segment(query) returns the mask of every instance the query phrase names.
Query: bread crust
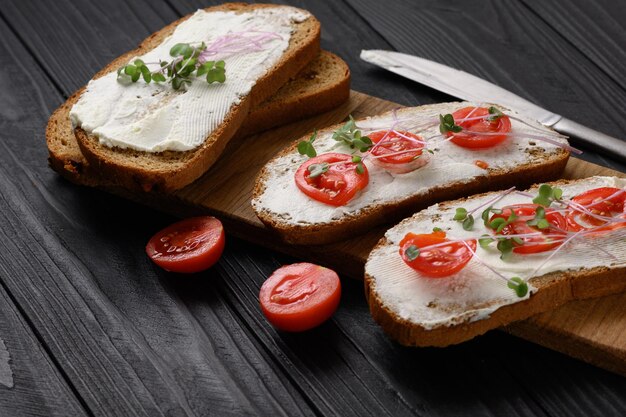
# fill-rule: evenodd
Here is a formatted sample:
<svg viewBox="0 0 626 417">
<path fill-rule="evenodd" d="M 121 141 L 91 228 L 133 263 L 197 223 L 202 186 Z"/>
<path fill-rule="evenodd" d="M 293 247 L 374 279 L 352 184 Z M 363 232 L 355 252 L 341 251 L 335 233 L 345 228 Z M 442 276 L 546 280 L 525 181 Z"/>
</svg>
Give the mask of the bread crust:
<svg viewBox="0 0 626 417">
<path fill-rule="evenodd" d="M 350 72 L 346 63 L 335 55 L 327 51 L 322 51 L 317 59 L 305 67 L 297 77 L 283 86 L 275 95 L 252 109 L 241 128 L 236 133 L 235 138 L 242 138 L 264 130 L 296 121 L 302 118 L 322 113 L 338 106 L 349 98 L 350 90 Z M 75 93 L 50 115 L 46 131 L 46 138 L 49 155 L 48 161 L 52 169 L 68 180 L 76 184 L 94 187 L 115 185 L 110 179 L 91 168 L 81 151 L 70 123 L 69 112 L 81 93 L 82 89 Z M 332 73 L 329 80 L 328 69 Z"/>
<path fill-rule="evenodd" d="M 563 172 L 569 158 L 569 152 L 559 148 L 555 153 L 548 155 L 541 164 L 531 163 L 522 164 L 513 170 L 490 169 L 487 176 L 479 177 L 470 182 L 456 182 L 431 189 L 426 195 L 416 195 L 392 204 L 380 204 L 360 211 L 358 215 L 345 216 L 339 221 L 317 224 L 298 225 L 281 221 L 265 210 L 254 210 L 258 217 L 267 227 L 275 231 L 286 243 L 302 245 L 320 245 L 334 242 L 362 234 L 377 225 L 387 224 L 441 201 L 450 200 L 473 194 L 508 188 L 512 186 L 527 187 L 537 182 L 557 179 Z M 276 159 L 294 152 L 298 143 L 309 137 L 303 137 L 293 142 L 265 165 L 258 174 L 253 193 L 253 200 L 261 196 L 265 190 L 270 173 L 268 166 Z M 343 125 L 338 124 L 321 130 L 323 132 L 334 131 Z M 431 106 L 420 106 L 426 108 Z"/>
<path fill-rule="evenodd" d="M 428 330 L 420 325 L 398 316 L 377 294 L 375 278 L 365 272 L 364 281 L 365 295 L 373 318 L 388 336 L 404 346 L 432 347 L 443 347 L 469 340 L 490 330 L 523 320 L 537 314 L 555 309 L 570 301 L 599 297 L 626 291 L 626 267 L 619 268 L 595 267 L 576 271 L 556 271 L 532 278 L 528 281 L 538 290 L 527 299 L 498 308 L 485 319 L 448 326 L 439 326 Z M 475 195 L 455 201 L 445 202 L 446 206 L 462 206 L 463 202 L 481 195 Z M 586 181 L 582 179 L 572 181 L 562 180 L 551 183 L 556 186 Z M 373 249 L 371 253 L 390 243 L 384 236 Z M 412 217 L 402 222 L 408 222 L 416 219 Z"/>
<path fill-rule="evenodd" d="M 115 183 L 132 190 L 169 192 L 183 187 L 198 178 L 215 162 L 237 130 L 242 125 L 251 107 L 267 99 L 318 55 L 319 51 L 320 23 L 311 15 L 308 19 L 298 25 L 281 60 L 263 76 L 259 79 L 248 95 L 243 98 L 239 104 L 232 107 L 222 124 L 210 134 L 199 148 L 184 152 L 174 152 L 170 151 L 155 153 L 142 152 L 130 149 L 110 148 L 99 143 L 98 139 L 79 128 L 75 130 L 75 135 L 82 153 L 91 166 Z M 112 62 L 96 74 L 95 79 L 115 70 L 134 56 L 142 54 L 158 45 L 174 31 L 175 27 L 190 17 L 189 15 L 176 21 L 150 36 L 140 44 L 138 48 L 123 55 Z M 227 11 L 244 12 L 262 8 L 291 7 L 262 4 L 229 3 L 218 6 L 210 7 L 205 11 Z"/>
</svg>

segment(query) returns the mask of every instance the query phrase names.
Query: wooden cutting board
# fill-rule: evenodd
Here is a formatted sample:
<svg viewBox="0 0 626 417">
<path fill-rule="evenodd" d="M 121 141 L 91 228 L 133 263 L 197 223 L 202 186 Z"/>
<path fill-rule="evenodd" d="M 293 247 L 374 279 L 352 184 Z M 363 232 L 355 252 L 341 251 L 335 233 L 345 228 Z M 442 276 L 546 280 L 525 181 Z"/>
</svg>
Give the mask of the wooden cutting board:
<svg viewBox="0 0 626 417">
<path fill-rule="evenodd" d="M 211 170 L 196 182 L 168 197 L 153 195 L 129 195 L 119 190 L 112 191 L 179 216 L 185 216 L 200 213 L 211 213 L 222 219 L 228 233 L 257 244 L 303 259 L 318 262 L 350 277 L 361 279 L 365 260 L 370 250 L 384 233 L 387 227 L 377 227 L 361 237 L 334 244 L 321 246 L 297 246 L 284 244 L 257 219 L 250 205 L 251 195 L 256 174 L 265 163 L 287 144 L 314 129 L 341 122 L 351 113 L 355 118 L 376 114 L 400 106 L 393 103 L 353 91 L 348 102 L 331 112 L 247 138 L 233 140 L 220 160 Z M 507 327 L 503 330 L 515 335 L 626 376 L 626 293 L 603 298 L 573 302 L 559 309 Z M 626 176 L 622 173 L 577 159 L 571 158 L 562 178 L 574 179 L 597 175 L 609 175 Z"/>
</svg>

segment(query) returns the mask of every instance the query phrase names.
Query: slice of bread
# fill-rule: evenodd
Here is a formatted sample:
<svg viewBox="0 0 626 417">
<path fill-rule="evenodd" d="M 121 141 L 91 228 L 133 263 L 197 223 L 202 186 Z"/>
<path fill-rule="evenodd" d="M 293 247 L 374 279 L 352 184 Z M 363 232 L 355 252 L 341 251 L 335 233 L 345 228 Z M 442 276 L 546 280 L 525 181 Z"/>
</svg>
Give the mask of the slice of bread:
<svg viewBox="0 0 626 417">
<path fill-rule="evenodd" d="M 475 193 L 505 188 L 513 185 L 528 186 L 536 182 L 558 178 L 567 163 L 569 152 L 558 146 L 534 139 L 521 138 L 517 135 L 494 147 L 480 150 L 462 148 L 448 141 L 439 141 L 427 165 L 407 174 L 392 174 L 374 165 L 368 160 L 364 161 L 369 173 L 369 185 L 346 205 L 339 207 L 330 206 L 309 198 L 297 188 L 294 178 L 296 170 L 308 158 L 297 153 L 297 143 L 309 136 L 296 141 L 267 163 L 261 171 L 255 184 L 252 205 L 258 217 L 266 226 L 275 231 L 287 242 L 295 244 L 323 244 L 341 240 L 360 234 L 379 224 L 390 223 L 437 202 Z M 399 121 L 397 129 L 415 132 L 426 138 L 439 133 L 437 122 L 439 114 L 446 114 L 472 104 L 465 102 L 453 102 L 402 109 L 357 121 L 357 127 L 364 129 L 363 134 L 376 130 L 386 130 Z M 332 134 L 342 125 L 336 125 L 319 131 L 314 144 L 317 154 L 332 152 L 352 153 L 352 150 L 332 139 Z M 526 123 L 533 125 L 534 129 L 512 119 L 512 133 L 552 134 L 553 131 L 532 120 L 525 119 Z M 422 129 L 425 121 L 436 121 L 427 130 Z M 476 165 L 478 160 L 488 163 L 486 170 Z M 523 120 L 522 116 L 502 108 L 507 113 Z M 559 142 L 567 146 L 567 140 L 559 138 Z"/>
<path fill-rule="evenodd" d="M 451 276 L 443 278 L 427 278 L 405 264 L 399 254 L 399 243 L 407 233 L 431 233 L 435 226 L 445 230 L 448 239 L 477 239 L 489 232 L 480 219 L 480 210 L 477 214 L 478 219 L 470 231 L 465 230 L 460 222 L 453 220 L 456 208 L 463 207 L 469 210 L 486 203 L 499 193 L 495 192 L 434 205 L 390 228 L 370 254 L 365 266 L 365 290 L 372 316 L 389 336 L 405 346 L 446 346 L 468 340 L 487 331 L 558 307 L 569 301 L 602 296 L 626 290 L 626 227 L 593 236 L 581 236 L 566 243 L 555 253 L 513 254 L 503 261 L 498 250 L 492 247 L 484 249 L 477 245 L 476 254 L 463 269 Z M 570 198 L 586 190 L 601 187 L 613 187 L 626 189 L 626 179 L 611 177 L 592 177 L 573 181 L 562 180 L 551 184 L 563 189 L 563 198 Z M 507 286 L 507 282 L 489 269 L 486 265 L 500 272 L 508 279 L 517 276 L 527 281 L 530 290 L 527 295 L 521 298 Z M 532 198 L 511 192 L 494 206 L 500 208 L 511 204 L 528 203 Z M 537 194 L 536 187 L 528 191 Z"/>
<path fill-rule="evenodd" d="M 350 92 L 350 72 L 346 63 L 339 57 L 327 51 L 321 51 L 320 55 L 308 65 L 293 79 L 288 82 L 276 93 L 267 100 L 253 107 L 235 137 L 242 137 L 328 111 L 340 105 L 348 99 Z M 49 154 L 49 163 L 52 168 L 65 178 L 79 185 L 95 186 L 113 184 L 110 178 L 91 168 L 78 146 L 69 118 L 70 109 L 77 99 L 79 94 L 74 94 L 51 115 L 46 131 L 46 137 Z"/>
<path fill-rule="evenodd" d="M 97 137 L 90 135 L 80 128 L 75 129 L 75 135 L 83 155 L 93 167 L 116 183 L 128 189 L 151 190 L 167 192 L 182 188 L 203 174 L 215 161 L 243 122 L 252 107 L 264 101 L 276 92 L 319 54 L 320 23 L 305 10 L 284 6 L 258 4 L 229 3 L 204 9 L 208 12 L 231 12 L 240 13 L 251 12 L 259 9 L 284 8 L 306 15 L 306 19 L 293 23 L 293 30 L 287 48 L 277 63 L 258 78 L 255 84 L 247 95 L 241 97 L 239 103 L 231 106 L 221 124 L 216 127 L 198 148 L 183 152 L 165 151 L 156 153 L 139 151 L 128 148 L 109 147 L 100 143 Z M 163 42 L 172 33 L 178 25 L 191 16 L 186 16 L 152 35 L 142 42 L 138 48 L 116 59 L 94 77 L 96 79 L 116 70 L 135 56 L 139 56 L 151 50 Z M 82 90 L 76 94 L 81 96 Z"/>
</svg>

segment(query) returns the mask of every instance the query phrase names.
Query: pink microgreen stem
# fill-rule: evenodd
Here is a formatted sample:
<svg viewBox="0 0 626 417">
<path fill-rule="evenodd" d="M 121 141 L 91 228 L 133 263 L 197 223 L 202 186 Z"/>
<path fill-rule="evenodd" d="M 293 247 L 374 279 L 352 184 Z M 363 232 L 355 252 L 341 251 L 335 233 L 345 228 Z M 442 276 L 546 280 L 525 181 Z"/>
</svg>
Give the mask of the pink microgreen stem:
<svg viewBox="0 0 626 417">
<path fill-rule="evenodd" d="M 514 191 L 515 191 L 515 187 L 511 187 L 503 192 L 497 196 L 482 204 L 467 212 L 468 215 L 475 213 L 478 210 L 484 207 L 492 205 L 496 203 L 509 194 Z"/>
</svg>

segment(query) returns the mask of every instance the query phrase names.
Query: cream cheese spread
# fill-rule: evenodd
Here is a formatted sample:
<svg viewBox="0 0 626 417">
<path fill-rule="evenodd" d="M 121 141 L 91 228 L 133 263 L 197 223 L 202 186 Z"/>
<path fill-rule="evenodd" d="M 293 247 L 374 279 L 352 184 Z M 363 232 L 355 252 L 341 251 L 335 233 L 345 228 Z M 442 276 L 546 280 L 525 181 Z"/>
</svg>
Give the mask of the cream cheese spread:
<svg viewBox="0 0 626 417">
<path fill-rule="evenodd" d="M 456 205 L 434 205 L 397 225 L 386 232 L 387 244 L 377 248 L 371 253 L 365 267 L 365 273 L 374 279 L 375 290 L 384 305 L 400 317 L 428 329 L 488 318 L 491 313 L 503 306 L 524 300 L 537 290 L 532 285 L 531 276 L 539 276 L 556 271 L 573 271 L 598 267 L 618 268 L 626 266 L 626 228 L 594 237 L 583 237 L 575 239 L 560 249 L 558 253 L 546 262 L 552 252 L 521 255 L 514 255 L 507 261 L 500 260 L 500 252 L 493 248 L 483 249 L 478 247 L 476 252 L 482 263 L 473 258 L 464 269 L 452 276 L 438 279 L 426 278 L 405 264 L 399 254 L 399 243 L 407 233 L 431 233 L 434 226 L 443 229 L 449 239 L 477 238 L 487 232 L 479 218 L 472 231 L 465 231 L 460 222 L 453 220 Z M 570 198 L 586 190 L 601 187 L 626 188 L 626 179 L 610 177 L 593 177 L 573 184 L 561 186 L 564 198 Z M 484 263 L 500 272 L 507 278 L 518 276 L 529 281 L 529 292 L 526 297 L 520 298 L 508 287 L 506 282 L 487 268 Z M 499 207 L 520 203 L 528 203 L 530 199 L 518 194 L 509 194 L 494 206 Z M 500 193 L 489 194 L 463 202 L 463 207 L 469 210 L 486 202 Z"/>
<path fill-rule="evenodd" d="M 310 198 L 297 188 L 294 178 L 296 170 L 308 158 L 295 152 L 270 161 L 267 166 L 268 175 L 265 182 L 265 190 L 251 202 L 256 212 L 262 211 L 288 225 L 322 224 L 340 220 L 349 216 L 358 216 L 361 211 L 378 204 L 392 204 L 415 195 L 426 194 L 433 188 L 456 182 L 473 182 L 476 178 L 488 175 L 488 171 L 477 166 L 475 160 L 485 161 L 491 169 L 513 169 L 523 164 L 537 162 L 542 158 L 558 151 L 558 146 L 542 141 L 524 138 L 520 133 L 538 134 L 542 132 L 511 119 L 513 137 L 509 137 L 501 144 L 492 148 L 471 150 L 458 146 L 448 141 L 439 140 L 430 145 L 435 151 L 428 164 L 414 171 L 403 174 L 393 174 L 373 164 L 369 160 L 364 161 L 369 173 L 369 185 L 345 206 L 335 207 L 327 205 Z M 437 121 L 439 116 L 473 104 L 466 103 L 446 103 L 418 108 L 408 108 L 397 110 L 396 117 L 400 122 L 397 129 L 418 133 L 425 138 L 439 134 L 438 124 L 424 130 L 417 127 L 430 120 Z M 314 145 L 318 154 L 333 152 L 352 153 L 350 149 L 332 139 L 332 131 L 320 131 Z M 366 134 L 374 130 L 387 130 L 394 124 L 393 112 L 357 121 L 357 126 Z M 537 122 L 525 118 L 511 111 L 506 111 L 545 132 L 549 130 Z M 567 140 L 559 139 L 560 143 L 567 144 Z"/>
<path fill-rule="evenodd" d="M 161 60 L 171 61 L 170 50 L 176 43 L 207 44 L 229 34 L 253 31 L 276 34 L 263 43 L 261 48 L 232 54 L 221 52 L 211 57 L 211 60 L 225 60 L 226 80 L 223 84 L 208 84 L 203 77 L 194 78 L 191 84 L 185 89 L 173 90 L 169 83 L 145 83 L 142 79 L 135 83 L 118 83 L 116 70 L 89 82 L 86 89 L 69 113 L 73 127 L 80 127 L 88 133 L 96 136 L 101 144 L 149 152 L 172 151 L 187 151 L 198 147 L 224 121 L 232 106 L 237 105 L 261 77 L 278 62 L 287 48 L 295 23 L 304 21 L 310 17 L 308 13 L 289 7 L 271 7 L 241 13 L 199 10 L 188 19 L 177 26 L 173 34 L 155 48 L 138 58 L 147 63 L 157 63 Z"/>
</svg>

